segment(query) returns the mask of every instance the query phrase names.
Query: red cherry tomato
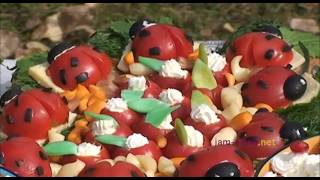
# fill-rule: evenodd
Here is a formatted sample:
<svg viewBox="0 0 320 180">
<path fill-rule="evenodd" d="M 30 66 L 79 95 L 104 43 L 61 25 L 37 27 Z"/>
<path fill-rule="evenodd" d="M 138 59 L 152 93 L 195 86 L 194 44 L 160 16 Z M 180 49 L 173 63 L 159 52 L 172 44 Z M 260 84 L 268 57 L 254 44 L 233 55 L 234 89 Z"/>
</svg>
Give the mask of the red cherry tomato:
<svg viewBox="0 0 320 180">
<path fill-rule="evenodd" d="M 227 78 L 226 80 L 225 73 L 231 73 L 230 65 L 228 63 L 221 71 L 215 72 L 214 73 L 214 77 L 217 82 L 217 84 L 223 87 L 227 87 L 228 85 Z"/>
<path fill-rule="evenodd" d="M 147 82 L 147 87 L 148 87 L 144 92 L 144 96 L 142 97 L 147 98 L 157 98 L 155 99 L 159 98 L 159 96 L 162 90 L 157 84 L 149 80 Z"/>
<path fill-rule="evenodd" d="M 226 120 L 225 119 L 222 115 L 218 115 L 218 117 L 220 120 L 219 122 L 212 124 L 207 125 L 203 122 L 196 122 L 190 118 L 187 119 L 183 122 L 187 125 L 193 126 L 194 128 L 198 130 L 205 136 L 209 139 L 213 139 L 211 138 L 221 129 L 227 126 Z"/>
<path fill-rule="evenodd" d="M 180 107 L 171 113 L 173 121 L 174 120 L 177 118 L 184 119 L 190 116 L 191 110 L 191 102 L 189 98 L 185 97 L 184 97 L 183 101 L 180 103 Z"/>
<path fill-rule="evenodd" d="M 186 36 L 182 30 L 173 26 L 169 25 L 161 24 L 157 24 L 145 28 L 140 31 L 134 38 L 132 44 L 132 48 L 136 62 L 139 56 L 156 58 L 162 60 L 169 60 L 173 58 L 175 59 L 179 57 L 186 57 L 193 52 L 193 43 L 191 39 Z"/>
<path fill-rule="evenodd" d="M 226 54 L 227 62 L 230 63 L 234 57 L 239 55 L 243 56 L 239 66 L 249 68 L 253 66 L 261 67 L 272 66 L 285 66 L 289 64 L 293 58 L 293 53 L 290 46 L 283 40 L 273 35 L 268 33 L 258 32 L 250 32 L 245 34 L 234 40 L 228 49 Z"/>
<path fill-rule="evenodd" d="M 297 140 L 291 143 L 290 144 L 290 149 L 293 151 L 291 152 L 297 153 L 301 153 L 308 152 L 309 148 L 309 145 L 305 142 L 301 140 Z"/>
<path fill-rule="evenodd" d="M 111 58 L 107 55 L 103 53 L 98 52 L 92 49 L 92 47 L 85 45 L 81 45 L 68 50 L 57 57 L 50 65 L 47 72 L 52 79 L 55 84 L 64 89 L 72 90 L 76 88 L 77 84 L 81 84 L 85 86 L 88 86 L 92 84 L 96 84 L 98 81 L 106 79 L 111 71 L 112 67 L 112 62 Z"/>
<path fill-rule="evenodd" d="M 217 87 L 212 90 L 207 89 L 203 88 L 198 88 L 197 90 L 201 91 L 202 93 L 206 95 L 211 99 L 213 103 L 218 109 L 223 110 L 223 108 L 221 102 L 221 94 L 223 87 L 220 85 L 217 86 Z"/>
<path fill-rule="evenodd" d="M 203 147 L 194 147 L 186 145 L 182 145 L 178 139 L 175 131 L 172 131 L 166 135 L 167 140 L 167 144 L 162 150 L 164 156 L 168 158 L 182 157 L 186 157 L 193 153 L 197 152 L 206 148 L 210 146 L 209 140 L 204 136 Z"/>
<path fill-rule="evenodd" d="M 161 76 L 157 73 L 151 75 L 150 78 L 153 82 L 157 82 L 157 83 L 162 89 L 166 89 L 171 88 L 176 89 L 182 92 L 185 91 L 185 85 L 188 85 L 191 81 L 191 77 L 189 72 L 189 75 L 185 78 L 187 79 L 181 79 L 166 77 Z"/>
<path fill-rule="evenodd" d="M 157 144 L 152 141 L 149 141 L 149 143 L 141 147 L 128 149 L 124 148 L 117 147 L 113 149 L 112 154 L 111 152 L 112 158 L 114 158 L 118 156 L 126 156 L 130 153 L 134 155 L 148 155 L 157 160 L 161 157 L 162 153 L 160 149 Z"/>
<path fill-rule="evenodd" d="M 162 129 L 155 127 L 149 123 L 148 123 L 144 121 L 140 121 L 132 126 L 132 130 L 136 133 L 139 133 L 151 140 L 156 141 L 159 136 L 163 136 L 170 132 L 171 130 Z"/>
</svg>

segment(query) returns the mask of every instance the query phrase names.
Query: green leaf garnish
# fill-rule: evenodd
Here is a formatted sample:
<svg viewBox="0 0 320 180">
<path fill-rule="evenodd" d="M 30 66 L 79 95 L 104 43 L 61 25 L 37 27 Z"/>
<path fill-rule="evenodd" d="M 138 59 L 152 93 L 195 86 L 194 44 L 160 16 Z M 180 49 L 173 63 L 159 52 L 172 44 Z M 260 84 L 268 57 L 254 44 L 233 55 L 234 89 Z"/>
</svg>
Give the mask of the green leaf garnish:
<svg viewBox="0 0 320 180">
<path fill-rule="evenodd" d="M 103 114 L 97 114 L 92 112 L 86 111 L 85 110 L 84 114 L 93 118 L 97 120 L 113 120 L 115 119 L 111 116 Z"/>
<path fill-rule="evenodd" d="M 195 87 L 198 88 L 205 88 L 211 90 L 215 88 L 216 88 L 217 84 L 212 72 L 204 62 L 198 59 L 196 61 L 192 71 L 192 81 Z"/>
<path fill-rule="evenodd" d="M 57 141 L 59 142 L 54 142 L 47 144 L 43 147 L 44 151 L 50 156 L 58 156 L 69 155 L 73 155 L 77 154 L 77 145 L 69 141 Z"/>
<path fill-rule="evenodd" d="M 182 119 L 176 119 L 175 122 L 175 131 L 178 138 L 178 139 L 182 145 L 186 145 L 188 140 L 187 132 L 183 123 L 181 120 Z"/>
<path fill-rule="evenodd" d="M 213 103 L 209 97 L 201 92 L 202 91 L 197 90 L 193 90 L 192 93 L 191 99 L 191 103 L 192 107 L 198 106 L 202 104 L 205 104 L 209 106 L 210 107 L 214 106 L 213 105 Z"/>
<path fill-rule="evenodd" d="M 129 108 L 140 113 L 147 113 L 153 111 L 155 109 L 165 107 L 169 107 L 169 105 L 157 99 L 153 98 L 143 98 L 145 99 L 140 99 L 135 101 L 131 101 L 127 103 Z"/>
<path fill-rule="evenodd" d="M 131 90 L 125 89 L 126 90 L 122 90 L 121 93 L 121 98 L 122 98 L 126 101 L 128 102 L 131 101 L 140 99 L 144 94 L 144 91 L 135 90 Z"/>
<path fill-rule="evenodd" d="M 126 138 L 124 137 L 112 135 L 99 135 L 101 136 L 96 136 L 95 139 L 99 142 L 103 144 L 106 144 L 115 145 L 119 147 L 123 147 L 125 146 Z"/>
<path fill-rule="evenodd" d="M 171 112 L 175 110 L 174 109 L 168 106 L 164 106 L 164 107 L 157 108 L 147 114 L 145 118 L 145 122 L 149 123 L 155 127 L 159 127 L 162 122 L 166 119 L 168 115 L 170 115 Z"/>
<path fill-rule="evenodd" d="M 163 61 L 153 58 L 139 56 L 139 62 L 144 65 L 148 67 L 153 70 L 158 72 L 161 71 L 162 66 L 164 63 Z"/>
<path fill-rule="evenodd" d="M 206 64 L 208 64 L 208 57 L 206 49 L 204 44 L 202 42 L 199 46 L 199 56 L 200 60 L 201 60 Z"/>
<path fill-rule="evenodd" d="M 173 24 L 173 21 L 171 17 L 166 17 L 168 16 L 164 17 L 160 17 L 159 21 L 157 22 L 164 24 Z"/>
</svg>

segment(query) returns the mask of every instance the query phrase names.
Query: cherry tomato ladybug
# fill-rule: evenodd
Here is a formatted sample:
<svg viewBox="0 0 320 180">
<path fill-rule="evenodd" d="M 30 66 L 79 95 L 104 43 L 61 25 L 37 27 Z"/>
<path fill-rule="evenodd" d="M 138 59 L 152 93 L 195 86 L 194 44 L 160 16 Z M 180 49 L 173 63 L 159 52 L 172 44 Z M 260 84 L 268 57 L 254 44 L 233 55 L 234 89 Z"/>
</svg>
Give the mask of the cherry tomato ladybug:
<svg viewBox="0 0 320 180">
<path fill-rule="evenodd" d="M 210 177 L 245 177 L 247 176 L 252 177 L 254 173 L 253 164 L 249 157 L 235 146 L 231 145 L 218 145 L 220 146 L 215 146 L 192 154 L 187 157 L 181 164 L 180 168 L 178 170 L 178 177 L 203 177 L 205 176 Z"/>
<path fill-rule="evenodd" d="M 26 177 L 51 177 L 52 175 L 50 164 L 47 154 L 43 150 L 37 143 L 36 141 L 30 138 L 24 137 L 14 137 L 4 142 L 0 143 L 0 160 L 2 165 L 19 176 Z"/>
<path fill-rule="evenodd" d="M 166 60 L 175 59 L 179 57 L 188 57 L 189 54 L 193 52 L 193 41 L 191 37 L 187 35 L 180 29 L 174 26 L 165 24 L 150 24 L 145 20 L 140 20 L 133 24 L 130 30 L 130 34 L 133 38 L 132 43 L 132 49 L 136 62 L 139 56 L 156 58 L 162 60 Z"/>
<path fill-rule="evenodd" d="M 297 74 L 293 71 L 287 68 L 278 66 L 270 66 L 266 67 L 249 78 L 249 80 L 243 85 L 241 89 L 241 93 L 243 98 L 244 105 L 248 107 L 250 106 L 254 106 L 259 103 L 263 103 L 267 104 L 271 106 L 275 109 L 281 107 L 285 107 L 295 100 L 299 99 L 305 93 L 307 85 L 307 81 L 301 76 Z"/>
<path fill-rule="evenodd" d="M 170 132 L 172 130 L 168 129 L 163 129 L 155 127 L 149 123 L 148 123 L 144 121 L 140 121 L 132 126 L 132 130 L 136 133 L 139 133 L 151 140 L 156 141 L 159 136 L 164 136 Z"/>
<path fill-rule="evenodd" d="M 164 77 L 159 74 L 159 73 L 155 73 L 151 75 L 150 76 L 150 80 L 154 81 L 152 82 L 157 82 L 159 86 L 163 89 L 167 89 L 170 88 L 176 89 L 182 92 L 188 92 L 185 88 L 186 85 L 191 85 L 192 81 L 190 73 L 188 75 L 185 79 L 183 78 L 179 79 L 170 77 Z"/>
<path fill-rule="evenodd" d="M 288 45 L 285 41 L 270 33 L 260 32 L 249 32 L 239 37 L 233 41 L 227 50 L 226 54 L 227 62 L 230 63 L 234 57 L 239 55 L 243 56 L 239 66 L 249 68 L 255 66 L 259 67 L 263 67 L 272 65 L 281 66 L 286 66 L 292 61 L 293 57 L 292 47 Z"/>
<path fill-rule="evenodd" d="M 118 161 L 113 165 L 106 161 L 102 161 L 96 164 L 97 165 L 87 167 L 82 170 L 78 176 L 81 177 L 143 177 L 145 176 L 143 172 L 138 168 L 132 164 L 126 162 L 120 161 Z"/>
<path fill-rule="evenodd" d="M 57 94 L 38 89 L 33 89 L 23 92 L 14 90 L 10 90 L 2 96 L 1 100 L 8 103 L 4 103 L 3 116 L 2 114 L 0 124 L 1 125 L 3 132 L 9 136 L 23 136 L 32 138 L 36 140 L 41 139 L 47 139 L 49 129 L 54 126 L 67 122 L 69 113 L 69 109 L 63 99 Z M 13 94 L 17 94 L 14 97 Z"/>
<path fill-rule="evenodd" d="M 47 74 L 51 77 L 54 83 L 63 89 L 72 90 L 76 88 L 77 84 L 81 84 L 85 86 L 88 86 L 92 84 L 96 84 L 98 81 L 106 79 L 110 73 L 112 68 L 112 61 L 108 55 L 99 52 L 95 50 L 91 47 L 87 45 L 83 45 L 75 46 L 68 42 L 64 42 L 57 45 L 51 49 L 48 55 L 48 61 L 50 65 L 47 70 Z"/>
</svg>

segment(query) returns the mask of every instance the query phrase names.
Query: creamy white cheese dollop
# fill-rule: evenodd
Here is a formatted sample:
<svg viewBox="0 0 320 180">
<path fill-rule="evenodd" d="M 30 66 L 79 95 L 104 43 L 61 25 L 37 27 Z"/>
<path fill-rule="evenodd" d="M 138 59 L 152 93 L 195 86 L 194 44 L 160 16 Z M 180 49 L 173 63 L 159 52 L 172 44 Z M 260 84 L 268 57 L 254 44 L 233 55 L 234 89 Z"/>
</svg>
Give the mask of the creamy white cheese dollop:
<svg viewBox="0 0 320 180">
<path fill-rule="evenodd" d="M 147 88 L 146 84 L 146 80 L 144 76 L 136 76 L 134 77 L 130 77 L 128 80 L 128 89 L 133 90 L 138 90 L 143 91 Z"/>
<path fill-rule="evenodd" d="M 308 153 L 301 153 L 283 152 L 285 153 L 280 153 L 275 156 L 271 159 L 271 163 L 273 171 L 279 174 L 284 177 L 291 177 L 298 176 L 302 177 L 315 176 L 320 176 L 320 155 L 308 155 Z"/>
<path fill-rule="evenodd" d="M 133 134 L 129 136 L 126 140 L 125 144 L 128 149 L 141 147 L 149 143 L 148 139 L 142 135 L 137 133 L 133 133 Z"/>
<path fill-rule="evenodd" d="M 216 123 L 220 121 L 220 120 L 215 112 L 209 106 L 205 104 L 201 104 L 201 105 L 193 107 L 190 115 L 192 119 L 196 122 L 203 122 L 207 125 Z"/>
<path fill-rule="evenodd" d="M 217 72 L 223 70 L 226 64 L 227 64 L 226 59 L 225 57 L 215 52 L 211 53 L 209 53 L 208 58 L 208 67 L 212 70 L 210 71 Z"/>
<path fill-rule="evenodd" d="M 111 100 L 110 98 L 106 104 L 106 108 L 111 111 L 114 112 L 120 112 L 120 113 L 125 111 L 129 109 L 128 108 L 126 101 L 125 101 L 121 98 L 111 98 Z"/>
<path fill-rule="evenodd" d="M 180 79 L 185 79 L 187 77 L 188 73 L 188 71 L 186 70 L 182 70 L 182 69 L 179 63 L 174 59 L 170 59 L 170 60 L 164 62 L 164 63 L 161 68 L 160 75 L 164 77 L 168 77 Z"/>
<path fill-rule="evenodd" d="M 173 120 L 171 114 L 169 114 L 164 121 L 160 124 L 158 128 L 163 129 L 170 130 L 174 128 L 171 124 L 172 120 Z"/>
<path fill-rule="evenodd" d="M 178 104 L 182 102 L 184 98 L 182 94 L 179 90 L 168 88 L 168 89 L 161 92 L 159 96 L 160 100 L 166 103 L 171 105 L 172 106 L 176 104 Z"/>
<path fill-rule="evenodd" d="M 77 156 L 99 156 L 101 150 L 101 146 L 97 146 L 93 144 L 85 142 L 82 143 L 78 145 L 78 149 Z"/>
<path fill-rule="evenodd" d="M 193 128 L 195 127 L 191 126 L 187 126 L 186 124 L 185 128 L 187 133 L 187 145 L 194 147 L 202 147 L 203 145 L 203 136 L 201 132 Z"/>
<path fill-rule="evenodd" d="M 91 126 L 92 130 L 92 133 L 94 136 L 105 135 L 107 134 L 110 135 L 116 132 L 117 127 L 117 123 L 116 125 L 113 120 L 97 120 L 93 122 Z"/>
<path fill-rule="evenodd" d="M 269 171 L 263 176 L 266 177 L 277 177 L 277 174 L 271 171 Z"/>
</svg>

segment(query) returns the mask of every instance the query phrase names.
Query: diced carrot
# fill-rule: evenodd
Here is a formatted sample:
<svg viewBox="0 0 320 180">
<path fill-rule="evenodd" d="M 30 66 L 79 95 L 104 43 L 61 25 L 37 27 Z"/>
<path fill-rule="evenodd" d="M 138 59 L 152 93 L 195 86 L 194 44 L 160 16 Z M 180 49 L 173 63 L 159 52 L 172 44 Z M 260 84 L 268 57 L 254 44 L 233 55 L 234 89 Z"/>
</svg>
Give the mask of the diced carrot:
<svg viewBox="0 0 320 180">
<path fill-rule="evenodd" d="M 127 65 L 133 64 L 134 63 L 134 59 L 133 52 L 132 51 L 128 52 L 124 57 L 124 60 Z"/>
<path fill-rule="evenodd" d="M 246 111 L 241 113 L 240 113 L 232 119 L 229 125 L 234 129 L 237 131 L 241 129 L 250 123 L 252 119 L 252 117 L 251 113 L 250 113 Z"/>
<path fill-rule="evenodd" d="M 169 159 L 173 162 L 173 163 L 176 168 L 179 168 L 181 164 L 182 161 L 186 159 L 185 157 L 177 157 Z"/>
<path fill-rule="evenodd" d="M 195 51 L 189 54 L 187 59 L 190 60 L 197 60 L 199 55 L 199 49 L 196 49 Z"/>
</svg>

